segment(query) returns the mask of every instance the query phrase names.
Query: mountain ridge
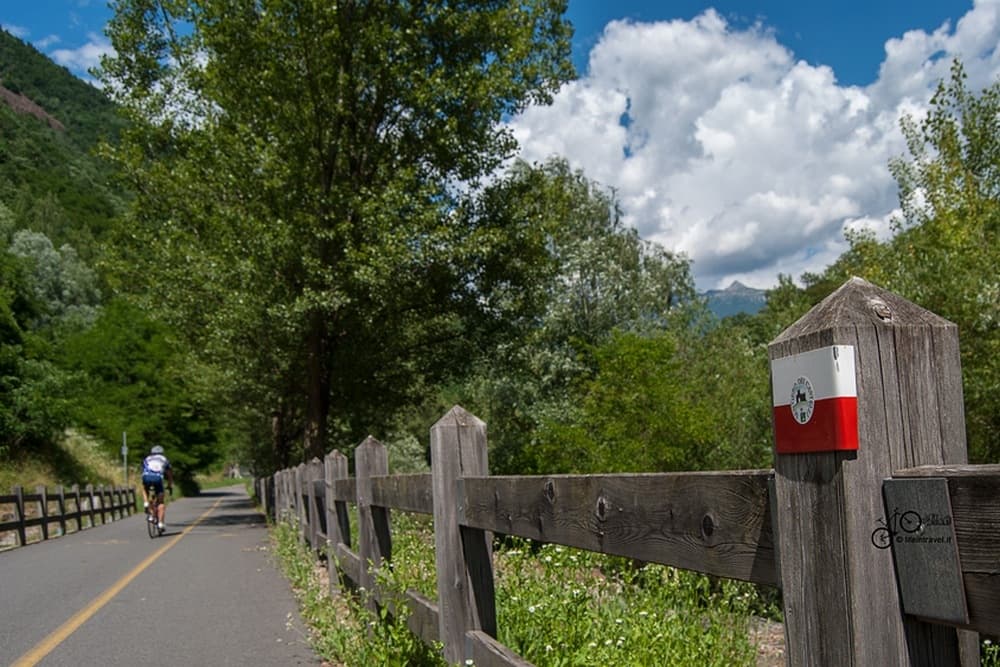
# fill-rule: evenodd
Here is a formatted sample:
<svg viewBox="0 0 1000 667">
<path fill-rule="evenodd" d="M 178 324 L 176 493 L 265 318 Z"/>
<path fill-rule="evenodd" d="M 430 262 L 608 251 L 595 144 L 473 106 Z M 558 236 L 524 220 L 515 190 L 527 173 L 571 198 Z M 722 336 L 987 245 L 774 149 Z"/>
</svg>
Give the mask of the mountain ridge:
<svg viewBox="0 0 1000 667">
<path fill-rule="evenodd" d="M 726 289 L 714 289 L 705 291 L 701 294 L 706 300 L 709 310 L 721 319 L 722 318 L 744 313 L 752 315 L 760 311 L 766 303 L 766 290 L 751 288 L 735 280 Z"/>
</svg>

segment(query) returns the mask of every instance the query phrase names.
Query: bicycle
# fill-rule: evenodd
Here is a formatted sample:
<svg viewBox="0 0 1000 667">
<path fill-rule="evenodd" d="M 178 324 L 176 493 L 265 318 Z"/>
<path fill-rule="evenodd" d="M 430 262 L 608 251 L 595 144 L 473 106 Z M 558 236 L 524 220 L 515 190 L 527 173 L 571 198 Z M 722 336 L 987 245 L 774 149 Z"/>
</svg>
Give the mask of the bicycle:
<svg viewBox="0 0 1000 667">
<path fill-rule="evenodd" d="M 149 500 L 146 510 L 146 521 L 148 533 L 150 538 L 154 538 L 162 535 L 166 530 L 159 527 L 159 513 L 158 509 L 160 504 L 159 495 L 155 487 L 151 486 L 146 486 L 146 496 Z M 172 486 L 168 488 L 172 496 Z"/>
<path fill-rule="evenodd" d="M 878 519 L 878 523 L 883 524 L 874 530 L 871 536 L 871 542 L 877 549 L 888 549 L 893 539 L 900 530 L 910 534 L 922 532 L 923 522 L 918 512 L 910 510 L 901 513 L 899 509 L 895 508 L 893 513 L 886 519 Z"/>
</svg>

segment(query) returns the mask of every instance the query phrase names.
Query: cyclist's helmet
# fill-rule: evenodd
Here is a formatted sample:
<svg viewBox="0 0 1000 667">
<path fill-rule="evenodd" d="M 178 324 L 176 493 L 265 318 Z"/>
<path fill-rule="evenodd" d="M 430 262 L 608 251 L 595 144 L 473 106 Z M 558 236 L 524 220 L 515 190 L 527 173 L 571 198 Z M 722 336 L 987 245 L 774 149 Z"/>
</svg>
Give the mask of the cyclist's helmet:
<svg viewBox="0 0 1000 667">
<path fill-rule="evenodd" d="M 162 446 L 157 445 L 152 447 L 150 451 L 152 455 L 153 454 L 163 454 L 164 450 Z"/>
</svg>

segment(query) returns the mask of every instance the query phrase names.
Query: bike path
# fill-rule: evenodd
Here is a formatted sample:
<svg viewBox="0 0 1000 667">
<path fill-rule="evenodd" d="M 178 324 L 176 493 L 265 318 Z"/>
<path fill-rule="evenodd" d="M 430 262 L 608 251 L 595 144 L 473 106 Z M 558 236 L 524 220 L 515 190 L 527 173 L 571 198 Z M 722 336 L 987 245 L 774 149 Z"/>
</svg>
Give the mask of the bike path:
<svg viewBox="0 0 1000 667">
<path fill-rule="evenodd" d="M 198 665 L 320 665 L 320 661 L 308 645 L 292 591 L 272 560 L 265 518 L 256 511 L 243 486 L 232 486 L 168 503 L 166 534 L 153 540 L 147 537 L 144 514 L 0 554 L 0 665 L 42 665 L 48 667 L 95 664 Z"/>
</svg>

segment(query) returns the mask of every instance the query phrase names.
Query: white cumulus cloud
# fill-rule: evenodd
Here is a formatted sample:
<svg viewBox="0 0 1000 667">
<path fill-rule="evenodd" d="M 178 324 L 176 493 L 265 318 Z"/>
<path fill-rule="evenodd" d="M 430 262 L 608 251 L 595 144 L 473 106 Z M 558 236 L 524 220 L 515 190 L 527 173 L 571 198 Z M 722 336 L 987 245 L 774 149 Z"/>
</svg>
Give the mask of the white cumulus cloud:
<svg viewBox="0 0 1000 667">
<path fill-rule="evenodd" d="M 64 66 L 71 71 L 91 81 L 85 74 L 100 64 L 100 58 L 104 55 L 112 53 L 113 49 L 110 43 L 106 38 L 95 33 L 89 33 L 88 42 L 76 49 L 56 49 L 48 55 L 57 63 Z"/>
<path fill-rule="evenodd" d="M 906 153 L 898 122 L 904 114 L 920 115 L 939 80 L 946 77 L 953 57 L 962 59 L 974 90 L 993 82 L 1000 71 L 1000 0 L 981 0 L 953 26 L 947 23 L 930 33 L 916 30 L 888 40 L 878 80 L 865 87 L 839 85 L 834 70 L 800 61 L 763 25 L 737 30 L 711 9 L 693 19 L 646 23 L 611 21 L 590 53 L 587 73 L 564 87 L 550 107 L 531 108 L 510 122 L 527 161 L 539 161 L 562 154 L 591 178 L 617 190 L 627 221 L 645 237 L 691 257 L 698 288 L 723 287 L 735 279 L 763 288 L 775 284 L 779 272 L 797 277 L 806 271 L 820 272 L 845 250 L 844 229 L 868 227 L 884 238 L 898 205 L 896 185 L 888 170 L 888 159 Z"/>
</svg>

